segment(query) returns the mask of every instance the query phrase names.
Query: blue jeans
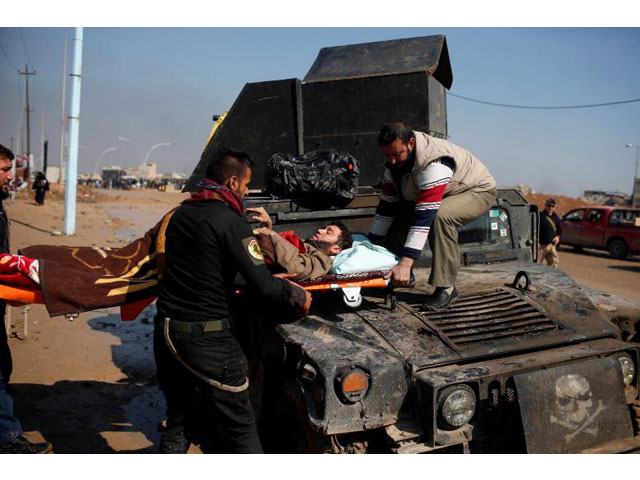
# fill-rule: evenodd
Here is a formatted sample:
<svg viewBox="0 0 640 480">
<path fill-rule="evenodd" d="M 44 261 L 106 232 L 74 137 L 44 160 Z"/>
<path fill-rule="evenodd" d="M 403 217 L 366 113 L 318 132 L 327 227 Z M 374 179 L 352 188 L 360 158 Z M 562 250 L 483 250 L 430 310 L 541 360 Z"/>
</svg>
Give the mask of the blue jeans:
<svg viewBox="0 0 640 480">
<path fill-rule="evenodd" d="M 4 308 L 0 312 L 0 445 L 12 441 L 23 433 L 21 425 L 18 419 L 13 415 L 13 401 L 6 389 L 6 385 L 8 382 L 11 371 L 11 359 L 4 323 Z"/>
<path fill-rule="evenodd" d="M 23 433 L 20 421 L 13 415 L 13 401 L 10 395 L 7 393 L 4 378 L 0 372 L 0 445 L 12 441 Z"/>
</svg>

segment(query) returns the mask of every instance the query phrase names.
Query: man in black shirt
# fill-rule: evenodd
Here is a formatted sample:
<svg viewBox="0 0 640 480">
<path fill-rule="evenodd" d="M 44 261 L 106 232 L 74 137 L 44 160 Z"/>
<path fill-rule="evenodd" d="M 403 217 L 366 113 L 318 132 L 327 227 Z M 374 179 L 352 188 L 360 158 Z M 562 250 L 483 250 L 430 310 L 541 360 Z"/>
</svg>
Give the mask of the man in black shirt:
<svg viewBox="0 0 640 480">
<path fill-rule="evenodd" d="M 557 268 L 559 260 L 556 248 L 560 240 L 561 230 L 561 219 L 554 213 L 556 206 L 556 201 L 552 198 L 548 198 L 545 203 L 545 208 L 539 214 L 540 225 L 539 240 L 539 262 L 547 261 L 547 265 Z"/>
<path fill-rule="evenodd" d="M 243 215 L 243 198 L 246 194 L 251 177 L 251 161 L 246 153 L 232 150 L 224 150 L 208 166 L 205 180 L 198 185 L 199 191 L 173 212 L 166 231 L 165 267 L 159 287 L 154 345 L 159 383 L 167 402 L 167 421 L 162 430 L 160 453 L 186 453 L 193 431 L 205 429 L 206 438 L 216 443 L 218 450 L 227 453 L 257 453 L 262 452 L 248 390 L 248 362 L 232 330 L 241 331 L 249 326 L 243 323 L 244 318 L 234 318 L 230 305 L 234 290 L 234 280 L 238 272 L 244 279 L 250 292 L 285 309 L 293 309 L 300 316 L 307 314 L 312 300 L 310 294 L 294 283 L 271 276 L 265 264 L 256 239 Z"/>
</svg>

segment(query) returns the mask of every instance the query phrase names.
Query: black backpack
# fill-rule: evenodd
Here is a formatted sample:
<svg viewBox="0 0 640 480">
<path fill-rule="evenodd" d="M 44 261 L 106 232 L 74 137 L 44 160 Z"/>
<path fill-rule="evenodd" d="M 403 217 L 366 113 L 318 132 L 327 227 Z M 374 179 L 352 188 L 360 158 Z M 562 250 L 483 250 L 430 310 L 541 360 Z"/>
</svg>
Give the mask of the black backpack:
<svg viewBox="0 0 640 480">
<path fill-rule="evenodd" d="M 356 197 L 358 188 L 359 169 L 357 160 L 349 153 L 332 150 L 312 151 L 300 156 L 296 156 L 285 153 L 276 153 L 267 161 L 266 176 L 266 186 L 268 193 L 281 198 L 301 198 L 326 202 L 332 205 L 345 205 Z"/>
</svg>

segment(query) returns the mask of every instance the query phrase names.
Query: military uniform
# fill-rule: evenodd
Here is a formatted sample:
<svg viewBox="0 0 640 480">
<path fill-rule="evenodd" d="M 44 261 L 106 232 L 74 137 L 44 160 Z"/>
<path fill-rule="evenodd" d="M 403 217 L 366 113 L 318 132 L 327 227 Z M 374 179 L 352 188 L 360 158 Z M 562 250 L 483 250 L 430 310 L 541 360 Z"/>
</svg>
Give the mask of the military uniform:
<svg viewBox="0 0 640 480">
<path fill-rule="evenodd" d="M 327 275 L 332 266 L 333 262 L 332 258 L 316 247 L 306 242 L 301 242 L 303 247 L 303 252 L 295 245 L 285 238 L 278 234 L 272 235 L 263 234 L 258 236 L 258 240 L 264 254 L 286 273 L 296 274 L 292 279 L 296 281 L 303 281 L 313 279 Z"/>
<path fill-rule="evenodd" d="M 154 334 L 154 347 L 159 383 L 167 402 L 167 422 L 163 429 L 160 451 L 166 453 L 186 453 L 191 433 L 198 429 L 203 430 L 208 438 L 216 443 L 216 451 L 228 453 L 256 453 L 262 451 L 248 392 L 248 362 L 233 331 L 241 332 L 248 327 L 242 318 L 234 318 L 229 305 L 235 292 L 234 279 L 239 272 L 250 290 L 265 301 L 277 302 L 281 308 L 302 309 L 306 293 L 300 288 L 270 275 L 250 226 L 241 215 L 220 201 L 183 203 L 173 214 L 166 231 L 165 271 L 159 287 L 158 310 Z"/>
</svg>

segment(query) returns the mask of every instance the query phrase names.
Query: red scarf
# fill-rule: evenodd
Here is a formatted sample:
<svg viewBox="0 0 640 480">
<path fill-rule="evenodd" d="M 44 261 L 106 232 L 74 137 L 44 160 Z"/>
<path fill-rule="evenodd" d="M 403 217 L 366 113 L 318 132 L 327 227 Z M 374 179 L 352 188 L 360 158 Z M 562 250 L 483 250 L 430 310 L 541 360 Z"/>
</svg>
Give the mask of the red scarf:
<svg viewBox="0 0 640 480">
<path fill-rule="evenodd" d="M 288 230 L 290 231 L 278 232 L 278 233 L 282 238 L 286 240 L 297 248 L 300 254 L 306 254 L 306 248 L 303 241 L 295 234 L 293 230 Z M 269 265 L 274 265 L 274 262 L 266 253 L 263 260 Z M 274 246 L 270 248 L 273 250 Z M 265 252 L 263 249 L 263 253 Z"/>
<path fill-rule="evenodd" d="M 182 203 L 202 201 L 221 201 L 225 203 L 233 210 L 242 216 L 244 212 L 243 201 L 241 196 L 227 187 L 219 184 L 210 179 L 206 178 L 197 184 L 198 190 L 189 198 L 183 201 Z"/>
<path fill-rule="evenodd" d="M 283 238 L 288 241 L 292 244 L 297 247 L 300 254 L 306 254 L 306 248 L 303 241 L 296 235 L 293 230 L 288 231 L 280 232 L 279 231 L 279 235 Z"/>
</svg>

